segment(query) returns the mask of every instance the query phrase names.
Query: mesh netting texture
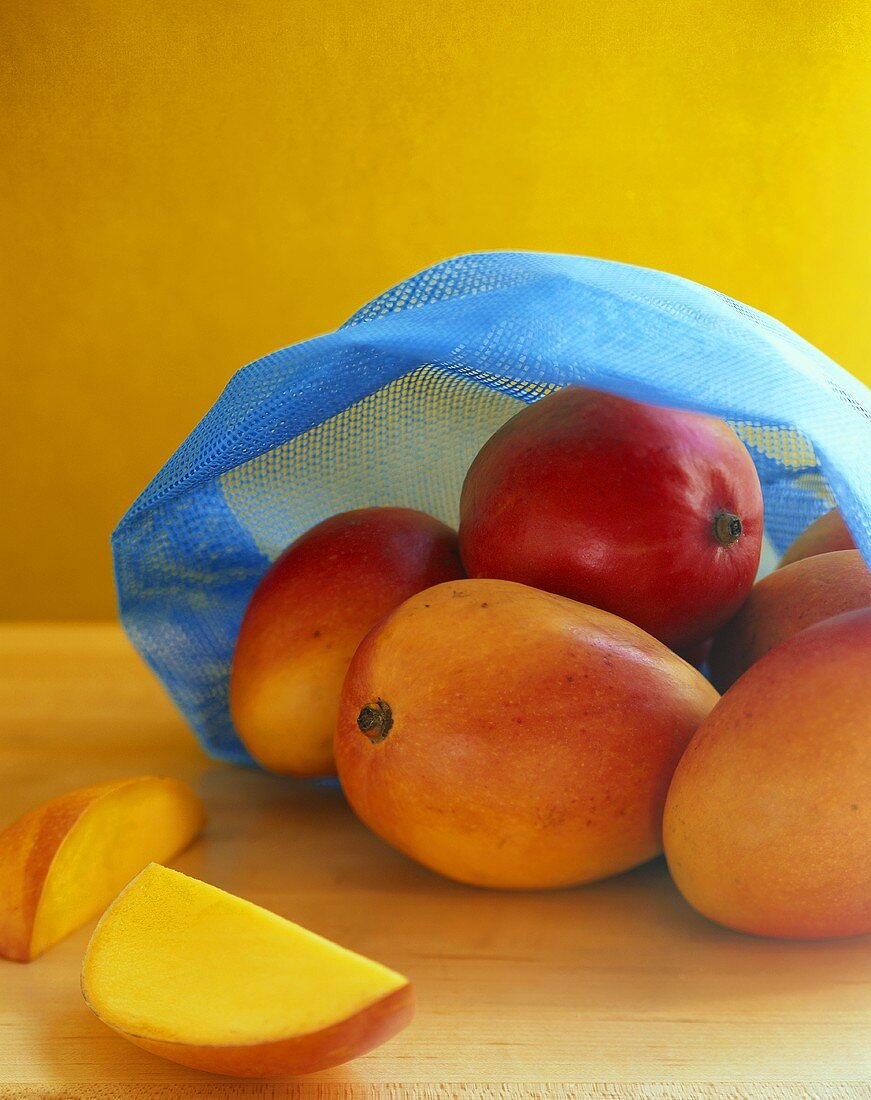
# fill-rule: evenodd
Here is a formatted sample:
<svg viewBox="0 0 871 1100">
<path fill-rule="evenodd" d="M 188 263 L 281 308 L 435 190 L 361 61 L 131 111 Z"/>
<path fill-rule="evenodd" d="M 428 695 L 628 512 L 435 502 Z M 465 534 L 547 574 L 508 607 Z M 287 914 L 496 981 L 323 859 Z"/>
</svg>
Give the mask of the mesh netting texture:
<svg viewBox="0 0 871 1100">
<path fill-rule="evenodd" d="M 768 561 L 773 561 L 799 531 L 837 502 L 866 561 L 871 561 L 871 392 L 851 375 L 779 322 L 716 291 L 659 271 L 585 257 L 503 252 L 460 256 L 415 275 L 367 305 L 336 331 L 267 355 L 237 372 L 206 416 L 128 510 L 112 536 L 120 617 L 133 643 L 164 684 L 209 753 L 228 762 L 253 763 L 231 726 L 227 674 L 246 601 L 269 564 L 290 541 L 325 517 L 351 508 L 391 504 L 423 509 L 456 527 L 461 480 L 481 444 L 519 408 L 562 385 L 580 383 L 651 403 L 707 412 L 727 419 L 749 448 L 763 484 Z"/>
</svg>

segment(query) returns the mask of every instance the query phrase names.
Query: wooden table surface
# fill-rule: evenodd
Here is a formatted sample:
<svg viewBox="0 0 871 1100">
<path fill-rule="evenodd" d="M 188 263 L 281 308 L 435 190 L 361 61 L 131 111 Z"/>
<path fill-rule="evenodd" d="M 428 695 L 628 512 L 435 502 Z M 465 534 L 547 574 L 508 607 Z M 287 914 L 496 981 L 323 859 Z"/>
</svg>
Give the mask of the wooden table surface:
<svg viewBox="0 0 871 1100">
<path fill-rule="evenodd" d="M 79 988 L 79 968 L 90 925 L 29 966 L 0 961 L 0 1095 L 7 1097 L 273 1097 L 445 1100 L 455 1097 L 679 1097 L 866 1098 L 871 1096 L 871 943 L 866 939 L 810 943 L 766 941 L 727 932 L 697 916 L 673 889 L 662 861 L 587 888 L 528 894 L 483 891 L 443 881 L 387 847 L 356 821 L 337 790 L 289 781 L 209 761 L 115 625 L 0 627 L 0 828 L 34 804 L 64 791 L 108 778 L 152 772 L 181 776 L 199 791 L 210 815 L 206 832 L 174 865 L 407 973 L 418 989 L 419 1013 L 409 1029 L 380 1049 L 349 1065 L 297 1081 L 245 1082 L 205 1075 L 156 1058 L 110 1032 L 86 1009 Z"/>
</svg>

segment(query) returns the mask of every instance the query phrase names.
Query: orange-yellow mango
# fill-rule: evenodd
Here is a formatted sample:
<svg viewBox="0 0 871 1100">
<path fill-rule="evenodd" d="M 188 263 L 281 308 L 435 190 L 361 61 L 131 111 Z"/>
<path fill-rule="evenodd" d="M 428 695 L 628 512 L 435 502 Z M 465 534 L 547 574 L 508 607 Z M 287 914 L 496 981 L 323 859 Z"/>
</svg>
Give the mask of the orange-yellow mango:
<svg viewBox="0 0 871 1100">
<path fill-rule="evenodd" d="M 756 584 L 741 609 L 715 636 L 709 659 L 712 681 L 723 692 L 745 671 L 769 650 L 799 631 L 838 614 L 871 605 L 871 573 L 857 550 L 842 550 L 803 558 L 771 573 Z"/>
<path fill-rule="evenodd" d="M 479 579 L 440 584 L 407 600 L 369 634 L 353 658 L 343 689 L 335 747 L 339 779 L 354 810 L 378 835 L 427 866 L 459 881 L 485 886 L 515 888 L 551 887 L 594 880 L 645 862 L 661 850 L 661 813 L 671 775 L 693 732 L 718 699 L 715 689 L 693 668 L 640 628 L 606 612 L 511 581 Z"/>
<path fill-rule="evenodd" d="M 664 823 L 665 850 L 671 874 L 686 900 L 707 917 L 736 930 L 770 936 L 805 938 L 848 936 L 871 931 L 871 607 L 830 618 L 799 633 L 773 649 L 739 679 L 701 725 L 676 770 L 667 799 Z"/>
<path fill-rule="evenodd" d="M 855 543 L 850 532 L 845 523 L 839 509 L 833 508 L 821 516 L 802 531 L 784 553 L 779 565 L 784 566 L 814 555 L 855 548 Z"/>
</svg>

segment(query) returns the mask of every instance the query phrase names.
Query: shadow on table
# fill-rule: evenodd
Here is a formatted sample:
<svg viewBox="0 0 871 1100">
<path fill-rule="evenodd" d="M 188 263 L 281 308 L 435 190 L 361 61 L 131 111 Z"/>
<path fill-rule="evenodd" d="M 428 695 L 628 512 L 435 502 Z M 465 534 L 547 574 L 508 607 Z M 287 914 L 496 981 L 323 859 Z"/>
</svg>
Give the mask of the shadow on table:
<svg viewBox="0 0 871 1100">
<path fill-rule="evenodd" d="M 556 988 L 561 1009 L 624 1010 L 635 1003 L 640 1016 L 691 1008 L 698 1000 L 732 1002 L 739 1013 L 760 996 L 776 1015 L 779 1003 L 812 996 L 815 989 L 866 982 L 871 968 L 871 940 L 784 941 L 747 936 L 721 928 L 697 914 L 676 891 L 661 858 L 624 874 L 584 887 L 532 892 L 483 890 L 451 882 L 421 867 L 374 836 L 355 817 L 336 786 L 285 780 L 258 772 L 215 766 L 201 776 L 200 791 L 212 815 L 208 835 L 182 869 L 222 885 L 221 878 L 232 880 L 231 889 L 351 947 L 413 972 L 415 960 L 476 969 L 486 987 L 485 972 L 511 966 L 512 984 L 499 992 L 533 1007 L 537 988 L 547 989 L 548 1007 L 554 1008 L 554 982 L 541 982 L 544 971 L 562 970 L 567 979 Z M 590 982 L 598 1002 L 590 1006 Z"/>
</svg>

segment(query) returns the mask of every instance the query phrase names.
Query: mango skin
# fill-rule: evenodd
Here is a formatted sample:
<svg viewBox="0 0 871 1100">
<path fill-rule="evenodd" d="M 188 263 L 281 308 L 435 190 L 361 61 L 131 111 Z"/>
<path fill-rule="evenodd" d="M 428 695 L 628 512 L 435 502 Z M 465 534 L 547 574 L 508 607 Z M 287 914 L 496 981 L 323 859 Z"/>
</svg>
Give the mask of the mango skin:
<svg viewBox="0 0 871 1100">
<path fill-rule="evenodd" d="M 230 676 L 230 709 L 236 730 L 246 747 L 263 767 L 276 773 L 306 777 L 334 774 L 332 743 L 342 682 L 356 646 L 373 625 L 408 596 L 431 585 L 463 575 L 455 532 L 437 519 L 409 508 L 364 508 L 333 516 L 307 531 L 281 554 L 262 578 L 249 603 L 238 636 Z"/>
<path fill-rule="evenodd" d="M 801 630 L 839 614 L 871 605 L 871 573 L 857 550 L 841 550 L 808 557 L 778 569 L 756 584 L 741 609 L 716 635 L 709 658 L 712 681 L 722 693 L 768 651 Z"/>
<path fill-rule="evenodd" d="M 525 407 L 501 427 L 481 448 L 467 472 L 461 495 L 459 532 L 461 556 L 469 576 L 512 580 L 602 608 L 627 619 L 680 652 L 704 640 L 737 611 L 752 586 L 759 563 L 763 525 L 763 504 L 759 477 L 746 446 L 724 421 L 707 415 L 649 405 L 579 386 L 567 386 Z M 740 519 L 740 535 L 726 546 L 715 533 L 718 515 Z"/>
<path fill-rule="evenodd" d="M 761 935 L 794 938 L 840 937 L 871 933 L 871 608 L 832 617 L 797 634 L 769 652 L 736 682 L 700 727 L 677 768 L 667 798 L 664 823 L 665 851 L 671 873 L 685 899 L 706 917 L 735 930 Z"/>
<path fill-rule="evenodd" d="M 105 792 L 106 785 L 99 784 L 60 796 L 30 811 L 9 825 L 0 835 L 0 886 L 3 902 L 0 906 L 0 957 L 25 962 L 34 958 L 31 946 L 33 929 L 42 892 L 52 863 L 63 841 L 86 810 Z"/>
<path fill-rule="evenodd" d="M 813 522 L 799 534 L 785 552 L 780 563 L 781 567 L 812 556 L 842 550 L 855 549 L 855 543 L 850 532 L 845 523 L 839 509 L 833 508 Z"/>
<path fill-rule="evenodd" d="M 432 870 L 465 883 L 500 888 L 542 888 L 589 882 L 633 867 L 660 853 L 662 809 L 671 775 L 691 735 L 719 698 L 715 690 L 697 671 L 641 629 L 609 613 L 509 581 L 475 579 L 439 585 L 406 601 L 367 636 L 353 659 L 343 688 L 335 746 L 338 774 L 351 807 L 376 834 Z"/>
<path fill-rule="evenodd" d="M 286 1039 L 247 1045 L 219 1047 L 149 1039 L 112 1028 L 131 1042 L 155 1055 L 188 1067 L 211 1073 L 254 1078 L 307 1074 L 334 1067 L 362 1056 L 386 1042 L 410 1023 L 414 1013 L 414 994 L 412 985 L 407 984 L 340 1022 L 315 1032 Z"/>
</svg>

